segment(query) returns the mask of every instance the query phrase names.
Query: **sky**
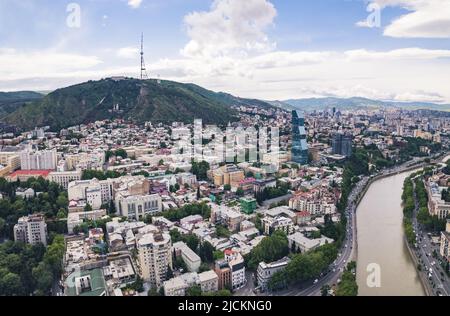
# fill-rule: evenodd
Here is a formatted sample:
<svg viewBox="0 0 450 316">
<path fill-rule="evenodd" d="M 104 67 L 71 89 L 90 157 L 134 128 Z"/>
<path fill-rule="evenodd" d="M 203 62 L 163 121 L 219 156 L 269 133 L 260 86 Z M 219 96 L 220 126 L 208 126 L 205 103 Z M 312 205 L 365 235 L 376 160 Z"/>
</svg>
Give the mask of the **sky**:
<svg viewBox="0 0 450 316">
<path fill-rule="evenodd" d="M 81 0 L 75 1 L 55 0 L 0 0 L 0 91 L 36 90 L 47 91 L 86 81 L 120 75 L 138 78 L 140 70 L 140 36 L 143 31 L 145 38 L 145 61 L 149 77 L 194 83 L 215 91 L 224 91 L 237 96 L 270 100 L 317 97 L 363 97 L 384 100 L 450 103 L 450 0 L 442 0 Z"/>
</svg>

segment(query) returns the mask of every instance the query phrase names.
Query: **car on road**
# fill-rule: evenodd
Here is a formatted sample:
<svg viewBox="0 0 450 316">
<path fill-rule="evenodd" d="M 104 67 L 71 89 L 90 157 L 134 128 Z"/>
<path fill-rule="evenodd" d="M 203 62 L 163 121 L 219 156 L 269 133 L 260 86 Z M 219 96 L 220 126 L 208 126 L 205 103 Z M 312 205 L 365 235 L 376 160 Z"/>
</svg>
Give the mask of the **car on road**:
<svg viewBox="0 0 450 316">
<path fill-rule="evenodd" d="M 317 284 L 319 281 L 317 278 L 314 282 L 314 284 Z"/>
</svg>

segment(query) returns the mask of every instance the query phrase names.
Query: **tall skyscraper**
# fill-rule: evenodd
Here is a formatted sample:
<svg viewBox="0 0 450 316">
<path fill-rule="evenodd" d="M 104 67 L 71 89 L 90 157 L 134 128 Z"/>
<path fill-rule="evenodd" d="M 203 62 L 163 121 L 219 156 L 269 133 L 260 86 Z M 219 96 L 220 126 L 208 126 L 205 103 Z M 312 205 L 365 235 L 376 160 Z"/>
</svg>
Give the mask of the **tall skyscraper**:
<svg viewBox="0 0 450 316">
<path fill-rule="evenodd" d="M 305 120 L 303 115 L 300 111 L 294 110 L 292 113 L 292 161 L 297 163 L 303 165 L 308 163 L 308 146 L 306 137 Z"/>
<path fill-rule="evenodd" d="M 345 133 L 337 133 L 333 136 L 332 141 L 332 153 L 334 154 L 341 155 L 346 157 L 350 157 L 352 154 L 352 144 L 353 138 L 351 134 Z"/>
</svg>

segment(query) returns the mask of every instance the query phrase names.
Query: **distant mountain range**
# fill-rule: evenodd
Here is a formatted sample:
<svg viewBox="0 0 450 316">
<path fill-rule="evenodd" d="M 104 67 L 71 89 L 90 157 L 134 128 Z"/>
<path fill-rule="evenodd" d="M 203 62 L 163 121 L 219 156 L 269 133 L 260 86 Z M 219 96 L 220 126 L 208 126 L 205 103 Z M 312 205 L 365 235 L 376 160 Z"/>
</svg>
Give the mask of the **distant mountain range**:
<svg viewBox="0 0 450 316">
<path fill-rule="evenodd" d="M 287 110 L 298 109 L 305 111 L 309 111 L 329 109 L 334 107 L 338 110 L 354 110 L 371 108 L 375 109 L 384 108 L 398 108 L 410 110 L 417 110 L 422 109 L 440 111 L 450 111 L 450 104 L 440 104 L 421 102 L 404 102 L 386 101 L 374 100 L 360 97 L 346 98 L 340 98 L 329 97 L 325 98 L 294 99 L 282 101 L 275 101 L 269 102 L 273 105 Z"/>
<path fill-rule="evenodd" d="M 274 107 L 290 110 L 296 109 L 307 111 L 330 109 L 334 107 L 339 111 L 348 110 L 353 111 L 358 109 L 399 108 L 411 110 L 444 111 L 450 111 L 450 104 L 439 104 L 419 102 L 399 102 L 374 100 L 357 97 L 345 99 L 341 98 L 324 98 L 294 99 L 283 101 L 266 101 L 251 99 L 239 98 L 227 93 L 210 91 L 194 84 L 185 84 L 171 81 L 141 80 L 126 78 L 110 78 L 97 81 L 90 81 L 80 84 L 56 90 L 45 95 L 40 93 L 28 91 L 14 92 L 0 92 L 0 126 L 15 126 L 22 130 L 31 129 L 37 126 L 49 126 L 54 130 L 98 120 L 122 118 L 138 123 L 142 123 L 148 121 L 169 123 L 175 121 L 190 123 L 197 118 L 202 119 L 207 124 L 213 124 L 224 125 L 238 120 L 237 106 L 250 106 L 268 109 Z"/>
<path fill-rule="evenodd" d="M 268 108 L 273 107 L 264 101 L 240 98 L 224 93 L 217 93 L 193 84 L 186 84 L 169 81 L 145 80 L 127 79 L 105 79 L 98 81 L 92 81 L 56 90 L 40 99 L 17 108 L 1 119 L 4 123 L 16 126 L 22 129 L 30 129 L 36 126 L 49 126 L 54 130 L 98 120 L 121 118 L 140 123 L 147 121 L 158 122 L 169 122 L 178 121 L 188 123 L 192 123 L 195 118 L 202 119 L 205 123 L 222 125 L 238 120 L 238 115 L 234 107 L 242 105 L 248 105 Z"/>
</svg>

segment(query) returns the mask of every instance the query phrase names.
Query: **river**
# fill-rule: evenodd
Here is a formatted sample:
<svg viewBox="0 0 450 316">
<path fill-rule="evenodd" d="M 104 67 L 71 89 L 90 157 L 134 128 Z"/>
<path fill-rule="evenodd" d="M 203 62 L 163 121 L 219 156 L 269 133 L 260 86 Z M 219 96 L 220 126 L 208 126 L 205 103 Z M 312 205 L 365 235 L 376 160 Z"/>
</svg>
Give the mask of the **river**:
<svg viewBox="0 0 450 316">
<path fill-rule="evenodd" d="M 403 224 L 403 215 L 401 201 L 403 182 L 412 172 L 408 172 L 382 179 L 372 184 L 357 209 L 357 238 L 358 242 L 357 265 L 357 279 L 360 296 L 423 296 L 425 293 L 404 240 Z M 377 287 L 377 278 L 372 278 L 377 275 L 379 266 L 379 287 Z M 370 266 L 370 272 L 366 271 Z"/>
</svg>

